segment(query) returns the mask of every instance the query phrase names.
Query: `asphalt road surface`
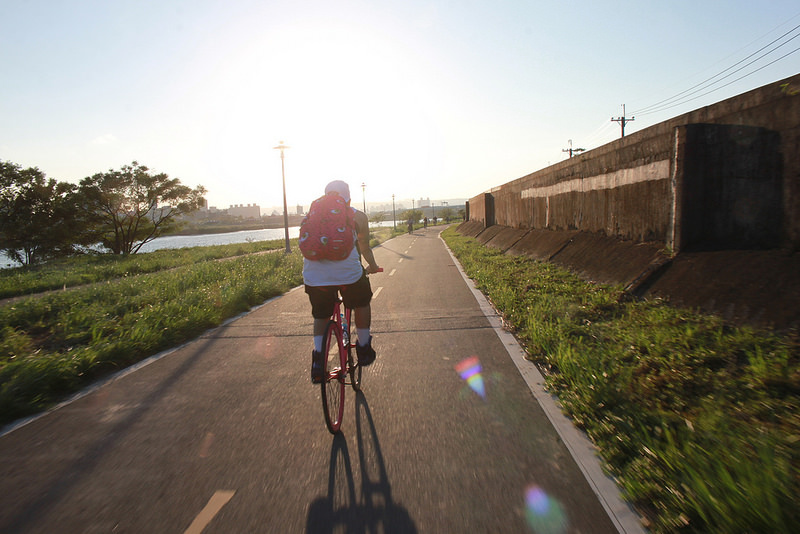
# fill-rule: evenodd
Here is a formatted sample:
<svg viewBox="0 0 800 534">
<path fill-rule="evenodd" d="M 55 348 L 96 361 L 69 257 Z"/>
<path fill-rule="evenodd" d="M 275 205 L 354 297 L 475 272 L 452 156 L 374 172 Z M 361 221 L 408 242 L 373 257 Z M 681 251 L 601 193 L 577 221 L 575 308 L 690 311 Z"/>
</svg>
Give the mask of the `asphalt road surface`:
<svg viewBox="0 0 800 534">
<path fill-rule="evenodd" d="M 310 384 L 311 320 L 307 297 L 300 287 L 181 347 L 102 383 L 81 397 L 0 437 L 0 533 L 132 533 L 387 532 L 456 533 L 467 532 L 610 533 L 620 531 L 518 370 L 434 228 L 393 239 L 374 251 L 385 272 L 370 276 L 374 294 L 372 331 L 378 359 L 364 371 L 363 393 L 356 395 L 348 388 L 342 433 L 334 437 L 325 429 L 319 387 Z"/>
</svg>

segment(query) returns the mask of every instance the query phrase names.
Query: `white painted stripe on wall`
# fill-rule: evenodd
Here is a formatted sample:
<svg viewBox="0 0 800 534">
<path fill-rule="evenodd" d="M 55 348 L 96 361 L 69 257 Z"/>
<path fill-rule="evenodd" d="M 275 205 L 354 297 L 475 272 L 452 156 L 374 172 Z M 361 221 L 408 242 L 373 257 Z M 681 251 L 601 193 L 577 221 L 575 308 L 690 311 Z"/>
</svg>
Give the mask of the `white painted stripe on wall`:
<svg viewBox="0 0 800 534">
<path fill-rule="evenodd" d="M 608 189 L 644 182 L 671 178 L 669 174 L 670 164 L 669 160 L 661 160 L 649 164 L 627 169 L 622 169 L 614 172 L 594 176 L 582 179 L 578 178 L 549 186 L 531 187 L 521 192 L 521 198 L 544 198 L 571 192 L 580 192 L 584 193 L 592 191 Z"/>
</svg>

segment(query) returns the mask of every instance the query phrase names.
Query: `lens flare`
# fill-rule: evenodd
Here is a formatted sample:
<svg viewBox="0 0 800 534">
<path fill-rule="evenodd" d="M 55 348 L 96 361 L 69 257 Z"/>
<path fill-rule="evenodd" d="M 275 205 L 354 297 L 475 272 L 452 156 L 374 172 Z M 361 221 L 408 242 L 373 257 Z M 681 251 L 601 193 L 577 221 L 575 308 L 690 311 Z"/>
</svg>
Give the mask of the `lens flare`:
<svg viewBox="0 0 800 534">
<path fill-rule="evenodd" d="M 535 485 L 527 487 L 525 495 L 526 507 L 526 517 L 529 525 L 533 531 L 538 534 L 563 534 L 567 529 L 567 521 L 560 503 L 555 499 L 551 497 L 541 488 Z"/>
<path fill-rule="evenodd" d="M 471 389 L 484 399 L 486 395 L 484 381 L 481 373 L 482 369 L 480 362 L 477 356 L 471 356 L 458 363 L 455 367 L 456 370 L 463 380 L 465 380 Z"/>
</svg>

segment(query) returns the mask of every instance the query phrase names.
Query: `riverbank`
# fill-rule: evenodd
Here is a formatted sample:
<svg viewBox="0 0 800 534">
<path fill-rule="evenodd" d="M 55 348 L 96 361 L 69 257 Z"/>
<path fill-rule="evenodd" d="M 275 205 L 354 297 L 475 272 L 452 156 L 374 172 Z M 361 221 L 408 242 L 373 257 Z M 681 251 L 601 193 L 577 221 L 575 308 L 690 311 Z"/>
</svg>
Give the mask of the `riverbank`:
<svg viewBox="0 0 800 534">
<path fill-rule="evenodd" d="M 177 230 L 163 235 L 166 236 L 186 236 L 210 234 L 230 233 L 244 231 L 279 229 L 284 229 L 285 225 L 283 217 L 270 216 L 268 217 L 263 217 L 259 220 L 253 220 L 234 222 L 208 221 L 188 222 Z M 304 216 L 298 215 L 288 215 L 289 227 L 299 227 Z"/>
</svg>

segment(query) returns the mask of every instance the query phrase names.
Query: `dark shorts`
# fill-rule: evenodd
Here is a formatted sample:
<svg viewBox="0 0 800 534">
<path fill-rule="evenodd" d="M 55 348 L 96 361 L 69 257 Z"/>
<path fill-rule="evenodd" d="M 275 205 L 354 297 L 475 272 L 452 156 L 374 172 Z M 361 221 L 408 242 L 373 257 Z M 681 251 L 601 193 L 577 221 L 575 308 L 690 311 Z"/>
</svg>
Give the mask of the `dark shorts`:
<svg viewBox="0 0 800 534">
<path fill-rule="evenodd" d="M 368 277 L 365 272 L 358 281 L 352 284 L 340 286 L 305 286 L 305 291 L 309 296 L 312 307 L 312 316 L 317 319 L 325 319 L 330 318 L 333 312 L 335 302 L 340 292 L 345 306 L 352 309 L 367 306 L 370 302 L 373 295 Z"/>
</svg>

